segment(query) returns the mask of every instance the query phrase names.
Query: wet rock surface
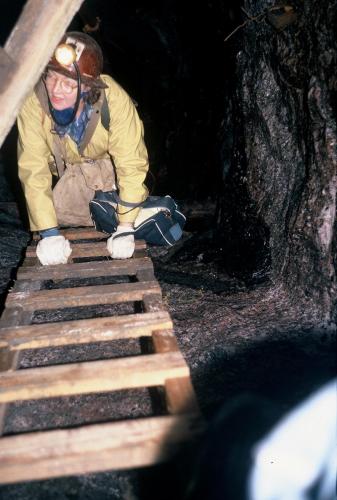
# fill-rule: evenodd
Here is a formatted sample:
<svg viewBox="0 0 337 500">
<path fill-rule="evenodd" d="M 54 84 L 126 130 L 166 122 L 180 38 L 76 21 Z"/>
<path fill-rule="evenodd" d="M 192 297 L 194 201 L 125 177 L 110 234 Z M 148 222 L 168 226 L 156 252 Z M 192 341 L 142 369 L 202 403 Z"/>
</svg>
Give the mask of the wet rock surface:
<svg viewBox="0 0 337 500">
<path fill-rule="evenodd" d="M 0 311 L 2 311 L 2 307 L 8 290 L 11 285 L 14 278 L 16 269 L 23 257 L 23 251 L 27 244 L 30 238 L 28 231 L 24 227 L 17 212 L 16 205 L 2 204 L 2 206 L 0 201 Z"/>
<path fill-rule="evenodd" d="M 317 321 L 328 321 L 334 318 L 336 307 L 336 227 L 335 223 L 336 205 L 337 134 L 336 129 L 337 103 L 335 65 L 337 51 L 334 35 L 336 20 L 336 4 L 335 0 L 294 2 L 282 7 L 268 0 L 248 1 L 243 2 L 246 25 L 240 36 L 236 33 L 230 41 L 235 53 L 235 76 L 231 83 L 231 96 L 232 120 L 223 122 L 224 134 L 232 138 L 230 161 L 224 164 L 226 177 L 220 221 L 223 231 L 224 247 L 233 263 L 239 267 L 246 257 L 250 266 L 253 260 L 258 268 L 269 259 L 271 279 L 284 284 L 293 301 L 302 301 L 305 308 L 310 309 Z M 277 15 L 285 24 L 276 22 Z"/>
</svg>

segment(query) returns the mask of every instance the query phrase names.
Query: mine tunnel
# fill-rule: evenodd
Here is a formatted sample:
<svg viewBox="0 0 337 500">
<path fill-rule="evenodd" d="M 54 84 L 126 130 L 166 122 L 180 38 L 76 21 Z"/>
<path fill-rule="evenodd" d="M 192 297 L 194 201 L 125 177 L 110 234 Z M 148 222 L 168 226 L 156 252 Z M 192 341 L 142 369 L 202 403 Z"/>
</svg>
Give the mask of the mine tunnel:
<svg viewBox="0 0 337 500">
<path fill-rule="evenodd" d="M 174 1 L 84 0 L 63 31 L 89 33 L 103 51 L 103 73 L 112 77 L 129 95 L 142 122 L 150 166 L 145 180 L 150 196 L 172 196 L 186 220 L 181 237 L 173 246 L 148 244 L 146 249 L 162 292 L 162 301 L 172 320 L 177 344 L 190 370 L 191 381 L 205 426 L 202 436 L 183 446 L 173 461 L 147 468 L 125 467 L 118 471 L 90 472 L 0 485 L 0 499 L 163 499 L 192 500 L 285 498 L 276 476 L 274 496 L 254 495 L 249 488 L 255 446 L 286 416 L 336 377 L 336 238 L 337 106 L 336 47 L 337 0 L 296 0 L 277 2 L 269 0 L 186 2 Z M 7 405 L 4 419 L 0 405 L 1 436 L 77 426 L 84 424 L 149 416 L 158 395 L 145 393 L 145 389 L 132 389 L 125 402 L 119 392 L 13 402 Z M 24 260 L 26 247 L 34 243 L 22 187 L 18 174 L 18 126 L 13 123 L 0 148 L 0 314 L 4 313 Z M 134 355 L 133 346 L 120 344 L 118 354 L 104 342 L 90 347 L 66 346 L 23 351 L 18 371 L 38 367 Z M 38 311 L 31 324 L 88 319 L 90 313 L 104 318 L 106 311 L 87 307 L 77 311 Z M 6 42 L 26 5 L 35 1 L 13 0 L 4 9 L 1 24 L 1 46 L 6 48 Z M 323 479 L 307 472 L 307 498 L 320 500 L 334 498 L 331 491 L 322 497 Z M 45 290 L 77 286 L 70 276 L 61 285 L 49 280 L 44 283 Z M 317 450 L 317 468 L 330 469 L 329 454 L 321 458 Z M 127 315 L 132 311 L 127 303 L 108 314 Z M 116 283 L 105 276 L 87 285 Z M 26 89 L 26 97 L 41 76 L 41 71 Z M 295 473 L 293 495 L 300 492 Z M 335 415 L 336 401 L 325 413 Z M 329 423 L 322 426 L 329 433 Z M 289 444 L 288 454 L 295 452 Z"/>
</svg>

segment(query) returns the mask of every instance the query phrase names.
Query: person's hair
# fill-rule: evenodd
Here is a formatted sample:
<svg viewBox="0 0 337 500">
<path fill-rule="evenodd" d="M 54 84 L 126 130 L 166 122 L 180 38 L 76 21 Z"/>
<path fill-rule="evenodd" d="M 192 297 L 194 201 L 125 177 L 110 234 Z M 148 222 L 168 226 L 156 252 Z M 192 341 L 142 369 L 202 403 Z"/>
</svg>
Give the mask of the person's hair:
<svg viewBox="0 0 337 500">
<path fill-rule="evenodd" d="M 83 101 L 91 105 L 94 105 L 99 99 L 101 91 L 101 89 L 93 87 L 92 86 L 89 91 L 84 97 L 83 95 Z"/>
</svg>

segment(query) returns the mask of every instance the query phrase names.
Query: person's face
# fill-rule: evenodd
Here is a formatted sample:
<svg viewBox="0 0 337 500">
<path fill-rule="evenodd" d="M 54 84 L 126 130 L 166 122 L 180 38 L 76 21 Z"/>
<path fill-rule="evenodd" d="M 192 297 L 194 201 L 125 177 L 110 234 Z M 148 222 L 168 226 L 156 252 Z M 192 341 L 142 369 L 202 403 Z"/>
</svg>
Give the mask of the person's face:
<svg viewBox="0 0 337 500">
<path fill-rule="evenodd" d="M 45 77 L 45 82 L 49 97 L 53 108 L 59 111 L 72 107 L 75 105 L 77 94 L 77 90 L 78 86 L 76 81 L 73 79 L 65 76 L 55 71 L 48 70 Z"/>
</svg>

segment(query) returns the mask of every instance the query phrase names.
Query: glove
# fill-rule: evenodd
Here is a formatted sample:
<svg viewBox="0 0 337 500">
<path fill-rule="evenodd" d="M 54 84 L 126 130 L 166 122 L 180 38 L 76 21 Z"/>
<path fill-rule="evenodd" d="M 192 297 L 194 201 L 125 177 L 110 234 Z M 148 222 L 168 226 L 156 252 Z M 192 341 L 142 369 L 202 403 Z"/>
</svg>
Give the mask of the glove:
<svg viewBox="0 0 337 500">
<path fill-rule="evenodd" d="M 65 237 L 61 235 L 53 236 L 46 237 L 40 240 L 37 246 L 36 254 L 39 260 L 42 265 L 48 265 L 65 264 L 72 251 L 69 241 L 65 239 Z"/>
<path fill-rule="evenodd" d="M 129 226 L 123 226 L 119 225 L 116 230 L 107 241 L 107 248 L 112 258 L 117 259 L 126 259 L 132 257 L 135 249 L 135 245 L 134 234 L 129 234 L 130 232 L 133 233 L 134 231 L 133 227 Z M 128 233 L 127 235 L 123 236 L 123 233 Z"/>
</svg>

